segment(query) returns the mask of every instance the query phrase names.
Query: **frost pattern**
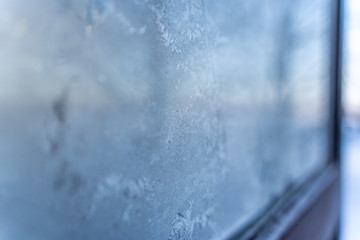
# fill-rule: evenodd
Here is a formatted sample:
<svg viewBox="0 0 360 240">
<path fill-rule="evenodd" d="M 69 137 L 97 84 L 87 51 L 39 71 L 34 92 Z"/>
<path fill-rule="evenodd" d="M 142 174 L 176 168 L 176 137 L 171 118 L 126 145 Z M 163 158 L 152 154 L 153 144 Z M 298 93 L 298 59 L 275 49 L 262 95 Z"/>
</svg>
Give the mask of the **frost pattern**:
<svg viewBox="0 0 360 240">
<path fill-rule="evenodd" d="M 204 2 L 199 0 L 192 0 L 190 1 L 183 0 L 179 1 L 161 1 L 156 4 L 149 4 L 150 9 L 155 13 L 157 27 L 161 35 L 162 40 L 165 46 L 175 53 L 182 53 L 184 48 L 185 48 L 192 43 L 202 38 L 203 35 L 206 35 L 206 27 L 204 7 Z"/>
<path fill-rule="evenodd" d="M 87 218 L 91 218 L 95 213 L 97 205 L 108 198 L 112 198 L 116 197 L 120 194 L 125 198 L 130 200 L 134 200 L 142 197 L 146 193 L 151 191 L 152 187 L 149 180 L 145 177 L 133 180 L 134 179 L 127 179 L 119 175 L 115 174 L 111 174 L 106 176 L 103 180 L 99 181 L 97 188 L 93 197 L 92 204 Z M 130 203 L 124 212 L 123 220 L 129 221 L 130 217 L 129 216 L 129 212 L 134 205 Z"/>
<path fill-rule="evenodd" d="M 207 209 L 203 214 L 199 215 L 193 217 L 192 215 L 193 213 L 192 204 L 191 201 L 188 205 L 187 209 L 186 209 L 182 212 L 177 214 L 171 225 L 172 225 L 172 229 L 169 238 L 168 236 L 168 240 L 189 240 L 193 239 L 192 237 L 194 229 L 194 227 L 198 226 L 201 227 L 205 227 L 212 224 L 211 223 L 210 218 L 214 211 L 214 209 L 212 208 Z"/>
<path fill-rule="evenodd" d="M 64 0 L 58 1 L 36 0 L 12 0 L 0 5 L 0 40 L 2 47 L 0 62 L 0 230 L 6 239 L 75 240 L 160 239 L 217 239 L 228 234 L 231 229 L 244 226 L 262 206 L 281 194 L 287 185 L 300 181 L 325 162 L 327 150 L 327 132 L 329 68 L 329 0 L 281 0 L 277 2 L 260 0 L 121 0 Z"/>
<path fill-rule="evenodd" d="M 88 8 L 83 15 L 83 18 L 86 19 L 89 25 L 86 26 L 86 31 L 91 34 L 92 29 L 96 29 L 101 24 L 105 24 L 107 18 L 115 19 L 119 27 L 123 29 L 130 34 L 134 34 L 141 35 L 146 32 L 146 26 L 141 26 L 137 27 L 133 25 L 133 23 L 128 19 L 124 13 L 117 9 L 115 5 L 116 5 L 114 0 L 92 0 Z"/>
</svg>

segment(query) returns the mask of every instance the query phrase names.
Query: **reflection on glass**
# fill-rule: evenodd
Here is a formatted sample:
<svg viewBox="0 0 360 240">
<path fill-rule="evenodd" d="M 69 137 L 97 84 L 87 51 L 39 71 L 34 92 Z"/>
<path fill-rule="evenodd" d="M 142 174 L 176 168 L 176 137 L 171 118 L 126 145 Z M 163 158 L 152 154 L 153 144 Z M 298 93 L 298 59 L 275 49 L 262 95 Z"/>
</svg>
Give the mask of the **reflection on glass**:
<svg viewBox="0 0 360 240">
<path fill-rule="evenodd" d="M 71 1 L 21 0 L 8 0 L 0 2 L 0 235 L 2 239 L 206 239 L 222 237 L 243 226 L 275 197 L 280 195 L 289 184 L 300 181 L 325 163 L 327 155 L 327 139 L 330 1 L 324 0 L 274 1 L 256 0 L 237 1 L 233 0 L 217 1 L 183 0 L 163 1 L 141 0 L 130 1 L 92 0 Z"/>
</svg>

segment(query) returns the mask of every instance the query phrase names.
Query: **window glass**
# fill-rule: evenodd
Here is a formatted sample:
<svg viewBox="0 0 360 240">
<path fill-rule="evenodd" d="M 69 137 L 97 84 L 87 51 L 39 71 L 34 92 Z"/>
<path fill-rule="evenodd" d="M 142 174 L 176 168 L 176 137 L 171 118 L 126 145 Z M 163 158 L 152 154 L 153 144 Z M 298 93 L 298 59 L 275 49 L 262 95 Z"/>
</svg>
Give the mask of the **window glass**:
<svg viewBox="0 0 360 240">
<path fill-rule="evenodd" d="M 59 1 L 37 0 L 2 0 L 0 7 L 0 239 L 205 239 L 225 237 L 234 230 L 242 227 L 290 184 L 299 182 L 326 163 L 328 142 L 330 44 L 330 0 L 243 0 L 206 1 L 198 0 L 136 0 L 132 1 L 98 0 Z"/>
</svg>

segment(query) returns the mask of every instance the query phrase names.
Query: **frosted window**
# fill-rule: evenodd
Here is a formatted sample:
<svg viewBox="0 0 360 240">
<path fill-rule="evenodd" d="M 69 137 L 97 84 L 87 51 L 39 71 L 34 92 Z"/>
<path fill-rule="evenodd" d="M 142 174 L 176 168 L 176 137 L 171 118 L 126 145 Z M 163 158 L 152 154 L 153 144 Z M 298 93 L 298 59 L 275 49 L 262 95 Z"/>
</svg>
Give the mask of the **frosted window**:
<svg viewBox="0 0 360 240">
<path fill-rule="evenodd" d="M 242 227 L 276 196 L 280 196 L 288 184 L 301 181 L 326 162 L 329 98 L 330 0 L 242 0 L 207 1 L 195 0 L 138 0 L 132 1 L 92 0 L 63 1 L 35 0 L 1 0 L 0 5 L 0 239 L 36 240 L 91 239 L 202 239 L 221 238 Z"/>
</svg>

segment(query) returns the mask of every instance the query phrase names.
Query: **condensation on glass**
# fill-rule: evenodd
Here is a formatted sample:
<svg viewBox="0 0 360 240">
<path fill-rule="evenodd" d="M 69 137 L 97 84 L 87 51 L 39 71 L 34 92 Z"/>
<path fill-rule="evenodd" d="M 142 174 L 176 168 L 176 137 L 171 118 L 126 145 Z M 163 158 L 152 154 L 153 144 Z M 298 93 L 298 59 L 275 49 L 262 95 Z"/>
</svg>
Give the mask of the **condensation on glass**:
<svg viewBox="0 0 360 240">
<path fill-rule="evenodd" d="M 133 0 L 124 1 L 106 0 L 53 1 L 43 0 L 2 0 L 0 4 L 0 239 L 47 239 L 202 239 L 221 238 L 242 227 L 255 216 L 275 197 L 280 196 L 289 184 L 300 182 L 326 162 L 328 142 L 330 43 L 330 0 L 243 0 L 206 1 L 196 0 Z"/>
</svg>

